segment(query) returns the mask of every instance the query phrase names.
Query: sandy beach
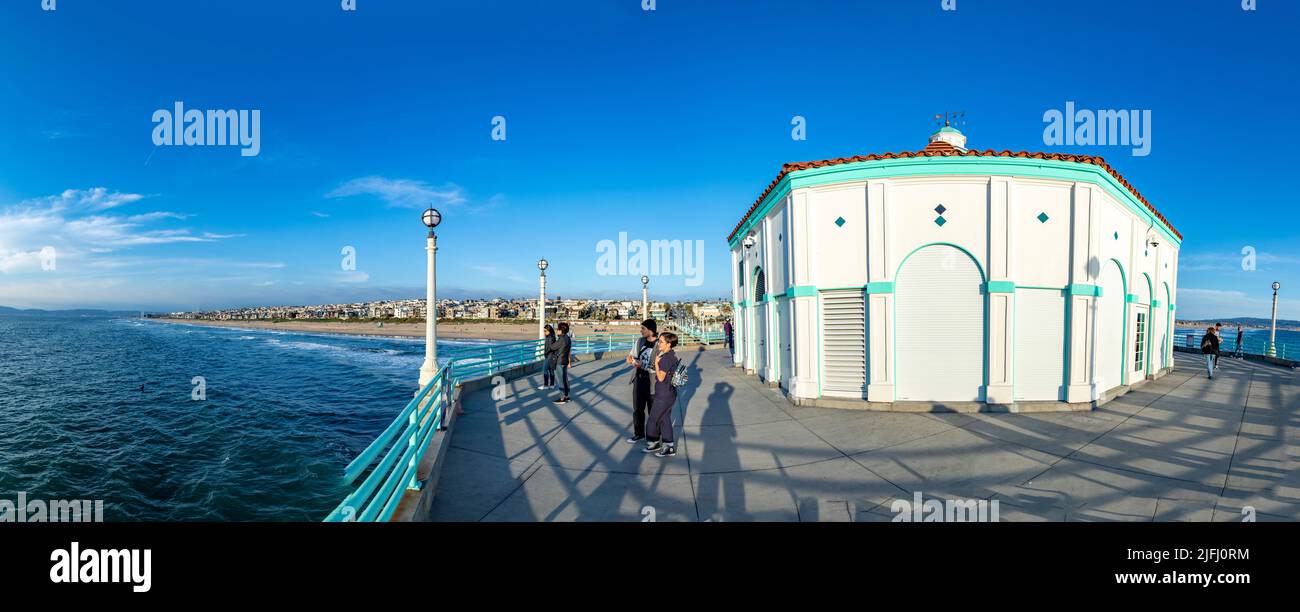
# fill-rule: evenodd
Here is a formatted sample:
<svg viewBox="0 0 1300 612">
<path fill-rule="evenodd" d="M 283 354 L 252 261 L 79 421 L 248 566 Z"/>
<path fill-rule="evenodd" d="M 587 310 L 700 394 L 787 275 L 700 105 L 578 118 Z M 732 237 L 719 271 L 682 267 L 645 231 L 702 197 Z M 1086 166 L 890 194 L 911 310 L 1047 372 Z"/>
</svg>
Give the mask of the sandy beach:
<svg viewBox="0 0 1300 612">
<path fill-rule="evenodd" d="M 424 338 L 425 327 L 424 323 L 385 323 L 381 328 L 374 322 L 319 321 L 288 321 L 278 322 L 253 320 L 223 321 L 173 319 L 152 319 L 160 322 L 209 326 L 301 332 Z M 537 338 L 536 322 L 523 322 L 463 323 L 438 321 L 438 334 L 439 338 L 501 340 L 528 340 Z M 639 329 L 635 322 L 620 324 L 612 322 L 597 324 L 577 323 L 572 325 L 571 333 L 575 335 L 586 335 L 598 333 L 638 333 Z"/>
</svg>

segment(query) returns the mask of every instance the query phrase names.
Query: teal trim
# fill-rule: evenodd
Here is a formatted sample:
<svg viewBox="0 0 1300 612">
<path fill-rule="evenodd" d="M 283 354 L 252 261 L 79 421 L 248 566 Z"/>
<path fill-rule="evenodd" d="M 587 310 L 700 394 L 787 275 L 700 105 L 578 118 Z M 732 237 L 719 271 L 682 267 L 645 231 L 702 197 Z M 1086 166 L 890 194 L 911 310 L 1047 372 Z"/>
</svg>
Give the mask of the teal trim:
<svg viewBox="0 0 1300 612">
<path fill-rule="evenodd" d="M 809 285 L 810 286 L 795 286 L 788 289 L 787 294 L 791 297 L 800 297 L 815 296 L 817 293 L 817 287 Z"/>
<path fill-rule="evenodd" d="M 1169 309 L 1171 312 L 1175 310 L 1176 310 L 1176 306 L 1174 303 L 1170 302 L 1169 305 Z"/>
<path fill-rule="evenodd" d="M 1140 297 L 1135 294 L 1126 294 L 1125 299 L 1126 303 L 1140 303 Z"/>
<path fill-rule="evenodd" d="M 868 282 L 864 289 L 867 294 L 892 294 L 895 290 L 895 283 L 892 281 L 878 281 L 874 282 Z"/>
<path fill-rule="evenodd" d="M 1070 285 L 1066 288 L 1070 296 L 1071 295 L 1080 295 L 1096 297 L 1102 297 L 1102 287 L 1095 285 L 1074 283 Z"/>
<path fill-rule="evenodd" d="M 988 281 L 986 284 L 986 289 L 988 293 L 1014 293 L 1016 286 L 1013 281 Z"/>
<path fill-rule="evenodd" d="M 1065 291 L 1069 288 L 1065 287 L 1045 286 L 1037 286 L 1015 284 L 1015 289 L 1051 290 L 1060 291 Z"/>
<path fill-rule="evenodd" d="M 1141 202 L 1105 169 L 1089 163 L 1030 158 L 994 157 L 981 156 L 961 157 L 931 156 L 865 161 L 798 170 L 788 173 L 746 219 L 728 242 L 733 249 L 762 218 L 793 189 L 832 183 L 883 178 L 925 175 L 1004 175 L 1089 182 L 1099 186 L 1133 213 L 1156 228 L 1164 239 L 1175 245 L 1181 245 L 1182 240 L 1173 234 L 1172 229 Z"/>
<path fill-rule="evenodd" d="M 1161 306 L 1161 302 L 1158 300 L 1152 300 L 1151 304 L 1152 308 L 1158 308 Z"/>
</svg>

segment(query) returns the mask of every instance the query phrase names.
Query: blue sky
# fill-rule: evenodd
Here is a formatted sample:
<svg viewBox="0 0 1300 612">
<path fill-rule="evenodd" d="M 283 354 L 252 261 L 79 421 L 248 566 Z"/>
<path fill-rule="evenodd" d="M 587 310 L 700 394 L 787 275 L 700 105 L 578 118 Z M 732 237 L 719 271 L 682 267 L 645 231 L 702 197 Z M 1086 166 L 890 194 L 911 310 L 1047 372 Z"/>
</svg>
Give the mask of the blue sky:
<svg viewBox="0 0 1300 612">
<path fill-rule="evenodd" d="M 422 296 L 424 258 L 419 209 L 431 201 L 445 213 L 439 241 L 440 296 L 533 295 L 538 257 L 549 258 L 548 285 L 558 295 L 639 296 L 636 278 L 596 274 L 597 242 L 618 237 L 704 241 L 704 283 L 691 288 L 681 276 L 654 279 L 656 296 L 722 297 L 731 279 L 724 238 L 784 162 L 922 148 L 938 111 L 965 110 L 970 147 L 1102 154 L 1185 235 L 1179 297 L 1180 317 L 1266 316 L 1271 280 L 1300 291 L 1300 233 L 1289 219 L 1297 202 L 1285 179 L 1295 174 L 1284 150 L 1294 131 L 1296 2 L 1261 0 L 1253 13 L 1233 1 L 1044 3 L 1028 1 L 958 0 L 957 11 L 942 11 L 939 0 L 896 2 L 661 1 L 649 12 L 637 0 L 468 3 L 358 0 L 356 12 L 344 12 L 337 1 L 117 2 L 58 0 L 55 12 L 41 11 L 40 0 L 11 0 L 0 12 L 0 306 L 175 309 Z M 1045 146 L 1043 113 L 1068 101 L 1082 108 L 1148 108 L 1152 113 L 1151 155 L 1135 158 L 1126 147 Z M 190 109 L 260 109 L 260 155 L 245 158 L 234 147 L 154 147 L 152 113 L 180 100 Z M 807 141 L 789 138 L 794 115 L 807 118 Z M 1241 270 L 1241 249 L 1257 249 L 1257 271 Z M 506 141 L 491 140 L 492 117 L 506 117 Z M 56 247 L 56 269 L 41 270 L 39 250 Z M 1280 316 L 1300 319 L 1300 301 L 1283 299 Z M 356 248 L 356 270 L 340 269 L 345 246 Z"/>
</svg>

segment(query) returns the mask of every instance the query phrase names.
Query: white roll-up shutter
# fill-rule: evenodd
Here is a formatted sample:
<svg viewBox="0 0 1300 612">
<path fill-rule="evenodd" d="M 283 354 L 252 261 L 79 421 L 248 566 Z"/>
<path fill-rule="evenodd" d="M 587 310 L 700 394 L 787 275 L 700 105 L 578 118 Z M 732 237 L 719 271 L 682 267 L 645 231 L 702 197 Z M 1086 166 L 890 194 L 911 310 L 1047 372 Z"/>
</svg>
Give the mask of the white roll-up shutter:
<svg viewBox="0 0 1300 612">
<path fill-rule="evenodd" d="M 836 397 L 865 398 L 867 381 L 865 297 L 862 290 L 826 291 L 821 293 L 822 383 L 822 395 Z"/>
<path fill-rule="evenodd" d="M 960 250 L 946 245 L 928 246 L 910 256 L 899 271 L 895 295 L 896 335 L 897 399 L 901 401 L 983 401 L 985 323 L 981 273 L 972 259 Z"/>
<path fill-rule="evenodd" d="M 1065 291 L 1048 289 L 1017 289 L 1015 294 L 1014 363 L 1014 399 L 1018 401 L 1058 401 L 1063 399 L 1065 335 Z"/>
</svg>

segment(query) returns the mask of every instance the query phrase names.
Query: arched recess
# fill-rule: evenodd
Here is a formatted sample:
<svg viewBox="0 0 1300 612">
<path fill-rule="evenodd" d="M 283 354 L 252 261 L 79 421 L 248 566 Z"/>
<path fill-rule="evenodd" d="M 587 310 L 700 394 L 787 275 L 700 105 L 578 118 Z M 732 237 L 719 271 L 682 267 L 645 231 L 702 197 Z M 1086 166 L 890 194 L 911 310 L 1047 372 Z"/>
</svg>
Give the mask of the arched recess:
<svg viewBox="0 0 1300 612">
<path fill-rule="evenodd" d="M 984 401 L 986 315 L 983 272 L 976 259 L 960 247 L 946 243 L 935 243 L 918 248 L 903 259 L 895 275 L 895 359 L 896 399 L 900 401 Z"/>
<path fill-rule="evenodd" d="M 1150 370 L 1153 351 L 1151 347 L 1152 327 L 1151 314 L 1152 285 L 1150 277 L 1144 271 L 1136 277 L 1132 287 L 1132 297 L 1128 306 L 1128 346 L 1129 356 L 1127 381 L 1131 384 L 1144 379 Z"/>
<path fill-rule="evenodd" d="M 754 269 L 753 293 L 754 315 L 751 330 L 753 353 L 753 366 L 755 371 L 759 376 L 763 376 L 767 363 L 767 353 L 769 330 L 767 311 L 767 290 L 765 273 L 760 265 Z"/>
<path fill-rule="evenodd" d="M 1174 333 L 1173 304 L 1171 291 L 1167 282 L 1162 282 L 1164 299 L 1165 316 L 1164 337 L 1162 344 L 1162 369 L 1172 366 L 1172 358 Z"/>
<path fill-rule="evenodd" d="M 1097 282 L 1102 294 L 1096 300 L 1095 342 L 1096 358 L 1096 382 L 1101 392 L 1123 385 L 1126 356 L 1126 311 L 1127 281 L 1122 265 L 1114 258 L 1103 263 Z"/>
</svg>

